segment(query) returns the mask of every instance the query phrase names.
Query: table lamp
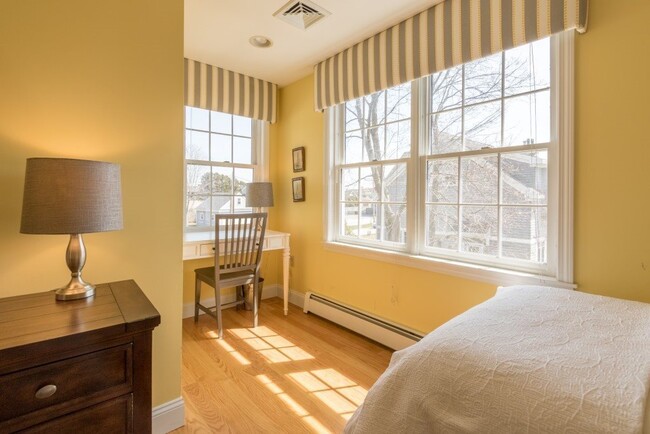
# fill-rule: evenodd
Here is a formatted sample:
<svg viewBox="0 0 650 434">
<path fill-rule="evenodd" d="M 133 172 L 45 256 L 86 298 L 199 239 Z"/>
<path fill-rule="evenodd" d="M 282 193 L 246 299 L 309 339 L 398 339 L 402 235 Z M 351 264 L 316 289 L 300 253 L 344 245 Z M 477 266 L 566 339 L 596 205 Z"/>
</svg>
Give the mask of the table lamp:
<svg viewBox="0 0 650 434">
<path fill-rule="evenodd" d="M 66 253 L 66 263 L 71 272 L 71 279 L 69 283 L 55 292 L 57 300 L 71 300 L 92 297 L 95 292 L 95 286 L 82 280 L 82 270 L 86 260 L 86 251 L 81 234 L 117 230 L 123 228 L 120 170 L 120 165 L 105 162 L 60 158 L 27 158 L 22 214 L 20 233 L 28 234 L 70 234 L 70 239 Z"/>
<path fill-rule="evenodd" d="M 246 206 L 251 208 L 272 207 L 274 204 L 273 199 L 272 182 L 254 182 L 246 184 Z"/>
</svg>

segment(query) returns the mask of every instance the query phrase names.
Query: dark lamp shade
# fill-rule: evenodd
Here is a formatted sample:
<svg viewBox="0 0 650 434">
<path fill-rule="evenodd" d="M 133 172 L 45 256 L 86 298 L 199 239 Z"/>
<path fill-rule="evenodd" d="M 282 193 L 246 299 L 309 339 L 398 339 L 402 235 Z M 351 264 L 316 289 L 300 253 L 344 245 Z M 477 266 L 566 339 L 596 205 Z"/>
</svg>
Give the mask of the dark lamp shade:
<svg viewBox="0 0 650 434">
<path fill-rule="evenodd" d="M 20 232 L 27 234 L 78 234 L 118 230 L 123 228 L 120 168 L 118 164 L 94 161 L 59 158 L 28 158 L 26 168 L 21 226 Z"/>
<path fill-rule="evenodd" d="M 255 182 L 246 184 L 246 207 L 271 207 L 274 205 L 273 198 L 272 183 L 268 182 Z"/>
</svg>

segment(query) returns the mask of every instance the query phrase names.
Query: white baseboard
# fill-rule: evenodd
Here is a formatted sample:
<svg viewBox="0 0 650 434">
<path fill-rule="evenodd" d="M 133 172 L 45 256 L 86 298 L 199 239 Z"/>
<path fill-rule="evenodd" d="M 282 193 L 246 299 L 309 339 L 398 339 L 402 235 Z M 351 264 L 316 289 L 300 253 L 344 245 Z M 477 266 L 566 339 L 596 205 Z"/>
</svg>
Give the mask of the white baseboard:
<svg viewBox="0 0 650 434">
<path fill-rule="evenodd" d="M 266 299 L 276 297 L 283 298 L 283 292 L 282 285 L 278 284 L 274 284 L 270 285 L 265 285 L 262 292 L 262 299 Z M 290 303 L 299 307 L 302 309 L 304 304 L 304 293 L 298 292 L 290 289 L 289 300 Z M 194 313 L 194 302 L 183 304 L 183 318 L 193 317 Z M 214 296 L 207 299 L 203 299 L 202 303 L 206 306 L 215 306 Z M 235 301 L 235 295 L 231 294 L 223 297 L 223 303 L 227 303 Z M 204 314 L 204 312 L 200 311 L 200 315 Z"/>
<path fill-rule="evenodd" d="M 184 401 L 182 397 L 178 398 L 156 407 L 152 411 L 152 434 L 165 434 L 184 425 Z"/>
</svg>

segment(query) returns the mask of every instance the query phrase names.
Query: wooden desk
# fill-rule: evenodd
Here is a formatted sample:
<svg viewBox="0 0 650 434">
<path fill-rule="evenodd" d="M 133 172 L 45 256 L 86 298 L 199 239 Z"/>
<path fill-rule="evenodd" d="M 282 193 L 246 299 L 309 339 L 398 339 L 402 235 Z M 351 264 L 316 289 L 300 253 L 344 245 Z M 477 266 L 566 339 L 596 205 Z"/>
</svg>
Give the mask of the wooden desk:
<svg viewBox="0 0 650 434">
<path fill-rule="evenodd" d="M 151 363 L 151 332 L 160 322 L 160 315 L 133 280 L 97 285 L 95 297 L 69 301 L 56 301 L 52 291 L 0 299 L 0 433 L 24 430 L 40 432 L 146 433 L 150 433 L 152 420 Z"/>
<path fill-rule="evenodd" d="M 263 251 L 283 250 L 283 286 L 284 308 L 284 314 L 288 315 L 289 285 L 290 245 L 290 234 L 266 229 L 265 234 L 265 238 L 263 247 Z M 211 258 L 214 254 L 214 231 L 207 231 L 203 232 L 188 232 L 184 234 L 183 256 L 183 260 L 190 260 L 204 258 Z"/>
</svg>

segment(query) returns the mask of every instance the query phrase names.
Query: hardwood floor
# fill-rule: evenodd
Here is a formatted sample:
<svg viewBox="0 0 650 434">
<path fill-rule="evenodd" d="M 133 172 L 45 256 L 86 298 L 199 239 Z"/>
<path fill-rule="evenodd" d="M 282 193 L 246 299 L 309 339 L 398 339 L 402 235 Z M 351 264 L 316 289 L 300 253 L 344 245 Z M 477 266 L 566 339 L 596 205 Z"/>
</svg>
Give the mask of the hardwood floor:
<svg viewBox="0 0 650 434">
<path fill-rule="evenodd" d="M 216 339 L 216 324 L 212 318 L 202 314 L 196 325 L 191 318 L 183 320 L 183 348 L 182 391 L 185 403 L 186 425 L 173 433 L 206 433 L 217 432 L 248 433 L 341 432 L 347 420 L 362 401 L 367 391 L 388 365 L 392 351 L 367 339 L 311 314 L 306 314 L 291 304 L 289 315 L 284 317 L 280 298 L 263 300 L 260 313 L 260 327 L 251 329 L 252 313 L 241 310 L 229 309 L 224 311 L 224 340 Z"/>
</svg>

